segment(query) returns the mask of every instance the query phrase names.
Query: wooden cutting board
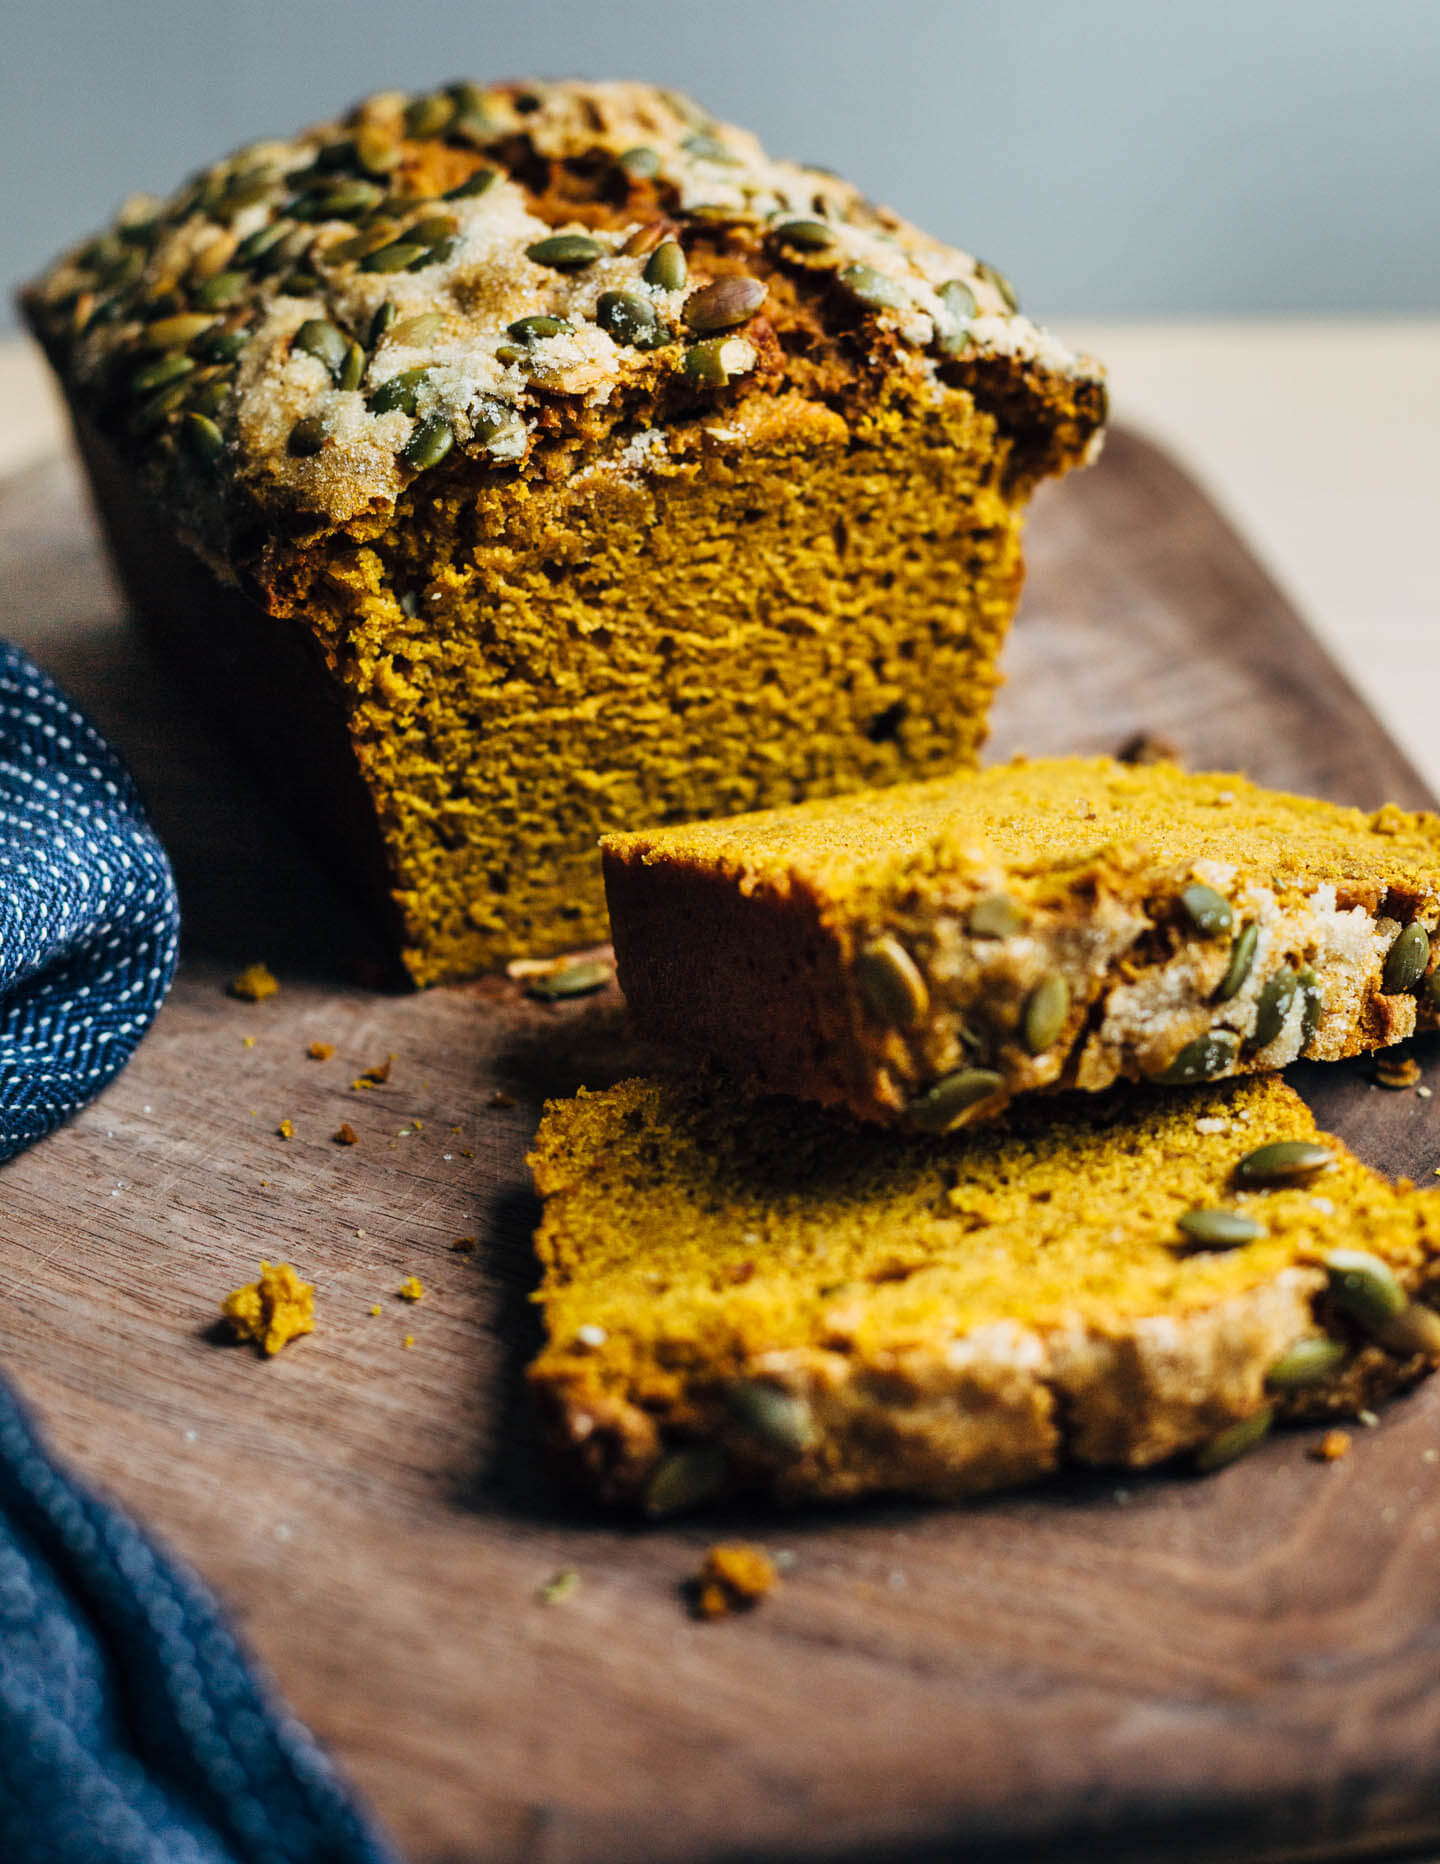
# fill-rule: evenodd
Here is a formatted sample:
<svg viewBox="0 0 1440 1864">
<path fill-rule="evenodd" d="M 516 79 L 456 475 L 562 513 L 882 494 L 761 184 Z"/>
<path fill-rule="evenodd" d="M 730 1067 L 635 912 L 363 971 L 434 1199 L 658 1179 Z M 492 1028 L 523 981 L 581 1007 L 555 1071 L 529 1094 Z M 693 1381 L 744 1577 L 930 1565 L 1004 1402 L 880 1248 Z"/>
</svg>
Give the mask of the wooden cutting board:
<svg viewBox="0 0 1440 1864">
<path fill-rule="evenodd" d="M 537 1343 L 525 1154 L 542 1098 L 643 1066 L 613 996 L 547 1008 L 503 980 L 400 998 L 365 990 L 368 938 L 189 712 L 123 620 L 69 464 L 57 459 L 0 490 L 0 628 L 53 669 L 131 760 L 181 874 L 189 953 L 168 1005 L 125 1076 L 69 1128 L 4 1169 L 0 1356 L 65 1454 L 146 1519 L 216 1584 L 298 1711 L 331 1745 L 416 1864 L 668 1864 L 668 1860 L 1150 1858 L 1254 1861 L 1371 1856 L 1440 1839 L 1440 1381 L 1400 1402 L 1335 1465 L 1307 1459 L 1308 1433 L 1285 1434 L 1217 1477 L 1093 1475 L 958 1509 L 892 1504 L 640 1528 L 599 1518 L 553 1494 L 541 1467 L 520 1373 Z M 1118 434 L 1098 468 L 1041 497 L 1033 522 L 1030 590 L 1010 648 L 995 751 L 1111 748 L 1139 728 L 1174 739 L 1191 761 L 1365 805 L 1427 802 L 1422 783 L 1198 489 L 1145 441 Z M 1376 1165 L 1426 1178 L 1440 1162 L 1440 1102 L 1373 1088 L 1359 1065 L 1294 1071 L 1322 1118 Z M 268 1363 L 215 1337 L 216 1302 L 265 1260 L 291 1260 L 318 1286 L 320 1330 Z M 700 1626 L 685 1617 L 677 1588 L 722 1529 L 793 1555 L 780 1591 L 751 1617 Z M 224 981 L 252 958 L 268 960 L 285 987 L 259 1006 L 229 999 Z M 570 1566 L 580 1583 L 564 1603 L 540 1603 L 537 1589 Z M 362 1070 L 394 1054 L 384 1086 L 352 1089 Z M 396 1296 L 410 1273 L 426 1287 L 417 1306 Z"/>
</svg>

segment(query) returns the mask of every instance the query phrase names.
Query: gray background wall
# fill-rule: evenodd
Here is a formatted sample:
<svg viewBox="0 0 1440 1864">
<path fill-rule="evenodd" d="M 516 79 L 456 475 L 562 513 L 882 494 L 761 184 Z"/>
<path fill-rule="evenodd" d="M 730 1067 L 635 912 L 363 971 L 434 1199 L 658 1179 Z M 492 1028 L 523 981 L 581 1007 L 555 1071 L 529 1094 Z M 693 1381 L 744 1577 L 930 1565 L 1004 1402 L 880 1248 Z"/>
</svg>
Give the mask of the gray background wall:
<svg viewBox="0 0 1440 1864">
<path fill-rule="evenodd" d="M 329 115 L 366 90 L 470 75 L 639 75 L 691 89 L 715 112 L 754 127 L 773 149 L 841 169 L 901 211 L 1010 270 L 1040 314 L 1433 311 L 1440 307 L 1440 0 L 1028 0 L 1028 4 L 862 0 L 370 0 L 342 6 L 299 0 L 15 0 L 6 8 L 0 96 L 0 170 L 11 179 L 0 227 L 0 281 L 8 290 L 137 187 L 167 192 L 192 168 L 243 141 Z"/>
</svg>

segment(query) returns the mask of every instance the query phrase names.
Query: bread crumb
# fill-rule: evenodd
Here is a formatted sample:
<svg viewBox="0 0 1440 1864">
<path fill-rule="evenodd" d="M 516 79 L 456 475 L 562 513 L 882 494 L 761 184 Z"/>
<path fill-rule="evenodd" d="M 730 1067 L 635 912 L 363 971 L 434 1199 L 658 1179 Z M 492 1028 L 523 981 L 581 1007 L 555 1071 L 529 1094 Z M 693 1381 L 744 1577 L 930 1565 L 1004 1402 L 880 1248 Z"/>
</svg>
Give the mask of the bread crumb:
<svg viewBox="0 0 1440 1864">
<path fill-rule="evenodd" d="M 1145 766 L 1161 763 L 1183 764 L 1182 753 L 1172 740 L 1160 733 L 1140 730 L 1125 740 L 1115 751 L 1117 762 L 1134 766 Z"/>
<path fill-rule="evenodd" d="M 719 1543 L 710 1548 L 689 1588 L 692 1614 L 697 1617 L 709 1619 L 752 1608 L 777 1586 L 778 1578 L 773 1561 L 762 1549 L 745 1542 Z"/>
<path fill-rule="evenodd" d="M 1414 1057 L 1382 1053 L 1375 1059 L 1374 1074 L 1377 1084 L 1387 1089 L 1400 1090 L 1417 1086 L 1421 1079 L 1421 1067 Z"/>
<path fill-rule="evenodd" d="M 242 1038 L 242 1043 L 245 1048 L 250 1049 L 255 1046 L 255 1038 L 251 1035 L 247 1035 Z"/>
<path fill-rule="evenodd" d="M 538 1602 L 545 1605 L 559 1604 L 575 1595 L 580 1583 L 580 1574 L 573 1566 L 560 1569 L 537 1589 L 536 1596 Z"/>
<path fill-rule="evenodd" d="M 414 1338 L 413 1334 L 407 1334 L 402 1341 L 402 1346 L 407 1349 L 413 1347 L 414 1342 Z"/>
<path fill-rule="evenodd" d="M 259 1002 L 276 993 L 280 987 L 278 981 L 264 963 L 257 962 L 247 967 L 232 980 L 228 987 L 230 994 L 245 1001 Z"/>
<path fill-rule="evenodd" d="M 306 1053 L 309 1058 L 318 1061 L 326 1061 L 332 1058 L 335 1052 L 335 1047 L 332 1043 L 316 1040 L 309 1044 Z"/>
<path fill-rule="evenodd" d="M 291 1265 L 283 1263 L 272 1266 L 262 1261 L 258 1280 L 234 1290 L 221 1302 L 221 1311 L 240 1340 L 254 1340 L 265 1356 L 272 1356 L 293 1339 L 314 1331 L 314 1286 L 301 1280 Z"/>
<path fill-rule="evenodd" d="M 333 1136 L 334 1143 L 344 1146 L 354 1146 L 358 1140 L 358 1135 L 353 1127 L 347 1122 L 343 1122 Z"/>
<path fill-rule="evenodd" d="M 516 1103 L 514 1096 L 502 1090 L 497 1089 L 490 1094 L 487 1101 L 488 1106 L 495 1109 L 512 1108 Z M 453 1129 L 458 1132 L 459 1128 Z"/>
<path fill-rule="evenodd" d="M 412 1275 L 406 1277 L 402 1282 L 398 1291 L 400 1298 L 412 1302 L 417 1302 L 423 1298 L 424 1292 L 423 1285 L 418 1277 Z"/>
<path fill-rule="evenodd" d="M 1356 1413 L 1357 1421 L 1366 1428 L 1376 1428 L 1379 1424 L 1379 1417 L 1373 1410 L 1363 1409 Z"/>
<path fill-rule="evenodd" d="M 366 1069 L 351 1084 L 352 1091 L 359 1091 L 383 1084 L 389 1080 L 395 1056 L 392 1052 L 385 1060 Z"/>
<path fill-rule="evenodd" d="M 370 1317 L 379 1317 L 383 1311 L 380 1304 L 376 1303 L 371 1305 L 369 1311 Z"/>
<path fill-rule="evenodd" d="M 455 1239 L 450 1246 L 452 1252 L 464 1254 L 473 1253 L 477 1246 L 477 1238 L 473 1236 L 466 1236 Z"/>
<path fill-rule="evenodd" d="M 1312 1460 L 1329 1463 L 1343 1458 L 1350 1450 L 1352 1443 L 1351 1434 L 1339 1429 L 1329 1429 L 1317 1442 L 1310 1446 L 1308 1453 Z"/>
<path fill-rule="evenodd" d="M 279 1137 L 285 1140 L 293 1139 L 295 1130 L 292 1121 L 288 1118 L 283 1118 L 276 1129 Z"/>
</svg>

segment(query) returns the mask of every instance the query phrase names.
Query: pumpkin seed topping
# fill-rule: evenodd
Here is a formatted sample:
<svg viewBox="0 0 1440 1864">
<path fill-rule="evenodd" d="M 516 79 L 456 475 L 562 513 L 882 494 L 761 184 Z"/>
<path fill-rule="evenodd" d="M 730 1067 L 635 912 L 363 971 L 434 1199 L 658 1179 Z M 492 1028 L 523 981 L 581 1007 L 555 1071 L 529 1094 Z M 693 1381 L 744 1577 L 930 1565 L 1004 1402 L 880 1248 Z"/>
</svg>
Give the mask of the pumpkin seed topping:
<svg viewBox="0 0 1440 1864">
<path fill-rule="evenodd" d="M 489 166 L 481 166 L 468 178 L 446 192 L 443 198 L 450 201 L 478 198 L 488 192 L 499 178 L 500 170 Z"/>
<path fill-rule="evenodd" d="M 964 1068 L 946 1075 L 909 1105 L 908 1120 L 913 1127 L 928 1133 L 945 1133 L 952 1129 L 971 1109 L 992 1098 L 1004 1086 L 1003 1075 L 993 1070 L 982 1068 Z"/>
<path fill-rule="evenodd" d="M 737 159 L 724 142 L 711 133 L 698 132 L 685 137 L 681 146 L 690 154 L 700 160 L 729 165 L 733 165 Z"/>
<path fill-rule="evenodd" d="M 526 995 L 545 1001 L 557 1001 L 590 994 L 603 988 L 612 981 L 612 967 L 601 959 L 571 962 L 534 978 L 527 987 Z"/>
<path fill-rule="evenodd" d="M 193 373 L 197 365 L 193 359 L 175 352 L 171 352 L 143 366 L 131 375 L 128 382 L 129 391 L 136 395 L 145 395 Z"/>
<path fill-rule="evenodd" d="M 1030 1055 L 1039 1055 L 1052 1046 L 1063 1030 L 1070 1014 L 1070 989 L 1065 977 L 1056 971 L 1043 978 L 1031 992 L 1025 1004 L 1021 1025 L 1022 1040 Z"/>
<path fill-rule="evenodd" d="M 1013 286 L 1007 277 L 995 268 L 982 260 L 977 260 L 975 268 L 977 277 L 987 282 L 997 291 L 1008 310 L 1013 313 L 1019 311 L 1019 300 Z"/>
<path fill-rule="evenodd" d="M 1001 939 L 1012 937 L 1023 931 L 1026 921 L 1023 912 L 1007 894 L 997 892 L 981 896 L 972 904 L 967 915 L 967 929 L 972 937 Z"/>
<path fill-rule="evenodd" d="M 245 291 L 250 281 L 245 272 L 234 270 L 226 270 L 218 273 L 199 287 L 194 294 L 194 302 L 203 310 L 215 310 L 226 308 L 237 300 Z"/>
<path fill-rule="evenodd" d="M 453 448 L 455 437 L 454 430 L 449 420 L 437 414 L 422 422 L 401 451 L 400 458 L 416 471 L 424 471 L 440 463 Z"/>
<path fill-rule="evenodd" d="M 805 1399 L 760 1381 L 745 1381 L 732 1387 L 727 1397 L 727 1407 L 732 1418 L 744 1431 L 765 1446 L 792 1458 L 797 1457 L 813 1446 L 817 1435 L 809 1403 Z"/>
<path fill-rule="evenodd" d="M 193 412 L 212 419 L 224 410 L 232 395 L 232 385 L 223 374 L 207 384 L 189 397 L 190 407 Z"/>
<path fill-rule="evenodd" d="M 350 341 L 336 378 L 337 386 L 343 391 L 351 392 L 359 388 L 364 375 L 368 359 L 364 349 L 357 341 Z"/>
<path fill-rule="evenodd" d="M 388 332 L 392 344 L 413 346 L 429 343 L 446 332 L 449 320 L 443 312 L 423 312 L 394 324 Z"/>
<path fill-rule="evenodd" d="M 646 282 L 666 290 L 679 290 L 684 288 L 688 278 L 688 268 L 684 252 L 679 243 L 673 240 L 665 240 L 655 248 L 644 270 L 643 278 Z"/>
<path fill-rule="evenodd" d="M 1372 1252 L 1339 1248 L 1324 1257 L 1324 1266 L 1329 1277 L 1331 1297 L 1337 1306 L 1368 1331 L 1375 1332 L 1385 1327 L 1407 1308 L 1408 1296 L 1390 1266 Z"/>
<path fill-rule="evenodd" d="M 455 216 L 448 214 L 434 214 L 423 218 L 408 228 L 405 236 L 408 241 L 430 247 L 455 236 L 459 230 L 459 223 Z"/>
<path fill-rule="evenodd" d="M 869 265 L 858 263 L 847 266 L 839 274 L 839 281 L 854 299 L 868 309 L 875 310 L 904 308 L 908 300 L 898 283 Z"/>
<path fill-rule="evenodd" d="M 442 91 L 414 98 L 406 107 L 403 120 L 406 136 L 420 140 L 436 137 L 449 127 L 457 112 L 456 100 Z"/>
<path fill-rule="evenodd" d="M 618 291 L 606 291 L 598 299 L 596 309 L 597 323 L 618 343 L 625 343 L 642 350 L 649 350 L 660 346 L 669 338 L 669 333 L 650 299 L 637 293 Z"/>
<path fill-rule="evenodd" d="M 389 274 L 401 271 L 427 256 L 427 249 L 423 246 L 407 240 L 399 240 L 371 252 L 361 259 L 361 270 L 372 273 Z"/>
<path fill-rule="evenodd" d="M 377 346 L 382 339 L 395 324 L 398 314 L 396 305 L 391 301 L 387 300 L 380 305 L 371 320 L 367 334 L 367 345 L 372 349 Z"/>
<path fill-rule="evenodd" d="M 722 1492 L 726 1481 L 726 1462 L 722 1452 L 713 1445 L 698 1445 L 671 1452 L 657 1464 L 646 1485 L 643 1498 L 644 1512 L 652 1518 L 660 1518 L 692 1508 L 714 1499 Z"/>
<path fill-rule="evenodd" d="M 220 430 L 211 419 L 200 413 L 192 411 L 185 414 L 180 425 L 180 439 L 193 458 L 203 465 L 213 464 L 225 451 L 225 442 Z"/>
<path fill-rule="evenodd" d="M 1227 968 L 1214 994 L 1214 1001 L 1219 1003 L 1231 1000 L 1244 985 L 1252 969 L 1258 944 L 1259 930 L 1255 922 L 1248 922 L 1241 930 L 1233 943 Z"/>
<path fill-rule="evenodd" d="M 755 365 L 757 354 L 752 344 L 742 338 L 717 336 L 696 343 L 686 351 L 683 362 L 685 376 L 702 386 L 719 387 L 727 385 L 735 376 L 746 373 Z"/>
<path fill-rule="evenodd" d="M 328 265 L 361 260 L 398 240 L 400 230 L 399 222 L 389 218 L 381 218 L 351 237 L 327 247 L 321 255 L 322 261 Z"/>
<path fill-rule="evenodd" d="M 288 438 L 288 449 L 291 455 L 298 458 L 311 457 L 320 452 L 328 436 L 328 427 L 321 416 L 306 416 L 294 424 Z"/>
<path fill-rule="evenodd" d="M 1188 1085 L 1212 1079 L 1223 1073 L 1234 1062 L 1239 1046 L 1239 1039 L 1230 1030 L 1216 1029 L 1199 1036 L 1184 1046 L 1165 1068 L 1151 1078 L 1160 1085 Z"/>
<path fill-rule="evenodd" d="M 587 235 L 577 234 L 560 234 L 545 238 L 526 248 L 527 257 L 536 263 L 560 270 L 582 269 L 606 254 L 607 248 L 600 242 Z"/>
<path fill-rule="evenodd" d="M 1302 1390 L 1327 1380 L 1345 1364 L 1350 1351 L 1344 1342 L 1327 1335 L 1315 1335 L 1297 1341 L 1270 1369 L 1265 1381 L 1271 1389 L 1284 1392 Z"/>
<path fill-rule="evenodd" d="M 1417 923 L 1411 923 L 1399 934 L 1386 957 L 1381 988 L 1385 995 L 1406 994 L 1415 988 L 1424 974 L 1430 955 L 1430 940 L 1425 928 Z"/>
<path fill-rule="evenodd" d="M 402 151 L 389 133 L 373 125 L 364 125 L 356 133 L 353 146 L 356 160 L 361 168 L 370 175 L 383 177 L 401 161 Z"/>
<path fill-rule="evenodd" d="M 540 314 L 523 317 L 507 326 L 509 336 L 527 344 L 559 335 L 572 333 L 574 326 L 564 317 Z"/>
<path fill-rule="evenodd" d="M 765 301 L 767 289 L 761 280 L 742 275 L 732 275 L 720 278 L 694 292 L 686 301 L 683 314 L 688 327 L 700 336 L 709 335 L 734 328 L 747 321 Z"/>
<path fill-rule="evenodd" d="M 923 1020 L 929 1010 L 930 998 L 925 978 L 902 943 L 892 935 L 884 934 L 868 943 L 858 954 L 855 963 L 856 985 L 865 1004 L 881 1022 L 899 1029 L 913 1029 Z"/>
<path fill-rule="evenodd" d="M 1262 988 L 1257 1005 L 1256 1018 L 1251 1040 L 1254 1047 L 1261 1050 L 1277 1039 L 1281 1033 L 1295 996 L 1298 982 L 1296 973 L 1288 966 L 1283 966 L 1270 977 Z"/>
<path fill-rule="evenodd" d="M 1300 1053 L 1304 1054 L 1309 1048 L 1318 1030 L 1324 1010 L 1324 999 L 1318 976 L 1313 967 L 1305 965 L 1296 974 L 1297 985 L 1303 994 L 1303 1006 L 1300 1027 Z"/>
<path fill-rule="evenodd" d="M 1238 1184 L 1245 1188 L 1280 1186 L 1306 1181 L 1333 1163 L 1333 1156 L 1328 1147 L 1307 1139 L 1270 1142 L 1245 1155 L 1236 1166 L 1235 1177 Z"/>
<path fill-rule="evenodd" d="M 198 313 L 183 313 L 154 320 L 146 326 L 141 338 L 146 348 L 159 350 L 182 349 L 189 347 L 201 335 L 213 328 L 217 318 L 212 314 Z"/>
<path fill-rule="evenodd" d="M 342 332 L 327 319 L 311 319 L 301 324 L 293 340 L 293 347 L 313 357 L 324 365 L 333 377 L 338 375 L 344 365 L 349 342 Z"/>
<path fill-rule="evenodd" d="M 660 172 L 661 162 L 658 153 L 653 149 L 646 146 L 637 146 L 622 153 L 618 159 L 620 167 L 633 179 L 651 179 Z"/>
<path fill-rule="evenodd" d="M 1230 932 L 1233 922 L 1233 911 L 1229 902 L 1215 889 L 1203 883 L 1196 882 L 1186 887 L 1179 896 L 1181 904 L 1193 927 L 1205 937 L 1217 936 Z"/>
<path fill-rule="evenodd" d="M 1269 1432 L 1273 1419 L 1273 1408 L 1267 1406 L 1249 1417 L 1227 1427 L 1199 1447 L 1195 1453 L 1193 1466 L 1199 1473 L 1211 1473 L 1235 1461 L 1261 1442 Z"/>
<path fill-rule="evenodd" d="M 772 237 L 783 246 L 806 252 L 821 251 L 835 244 L 836 234 L 834 228 L 823 222 L 812 220 L 794 220 L 781 223 L 772 229 Z"/>
<path fill-rule="evenodd" d="M 1432 1358 L 1440 1357 L 1440 1316 L 1423 1303 L 1410 1301 L 1400 1313 L 1377 1329 L 1375 1334 L 1376 1340 L 1394 1355 L 1406 1357 L 1420 1353 Z"/>
<path fill-rule="evenodd" d="M 1229 1249 L 1257 1240 L 1264 1234 L 1263 1226 L 1242 1213 L 1227 1209 L 1198 1207 L 1185 1211 L 1177 1220 L 1177 1226 L 1188 1241 L 1207 1249 Z"/>
</svg>

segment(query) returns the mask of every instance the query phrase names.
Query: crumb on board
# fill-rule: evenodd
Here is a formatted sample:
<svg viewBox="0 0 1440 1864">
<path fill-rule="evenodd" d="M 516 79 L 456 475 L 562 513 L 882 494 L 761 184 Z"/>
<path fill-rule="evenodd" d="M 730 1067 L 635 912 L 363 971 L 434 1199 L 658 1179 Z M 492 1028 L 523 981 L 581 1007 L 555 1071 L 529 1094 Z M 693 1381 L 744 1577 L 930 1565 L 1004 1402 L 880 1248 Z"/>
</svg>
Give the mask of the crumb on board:
<svg viewBox="0 0 1440 1864">
<path fill-rule="evenodd" d="M 1352 1438 L 1347 1431 L 1332 1428 L 1326 1431 L 1318 1441 L 1311 1445 L 1308 1453 L 1312 1460 L 1327 1463 L 1337 1461 L 1347 1455 L 1352 1445 Z"/>
<path fill-rule="evenodd" d="M 279 1137 L 285 1140 L 293 1139 L 295 1131 L 293 1123 L 288 1117 L 281 1120 L 276 1130 Z"/>
<path fill-rule="evenodd" d="M 333 1136 L 333 1143 L 344 1146 L 354 1146 L 358 1140 L 358 1135 L 355 1129 L 347 1122 L 342 1122 L 338 1129 Z"/>
<path fill-rule="evenodd" d="M 1135 766 L 1145 766 L 1165 762 L 1180 765 L 1183 761 L 1182 754 L 1176 744 L 1163 734 L 1142 729 L 1134 733 L 1117 747 L 1115 755 L 1119 763 Z"/>
<path fill-rule="evenodd" d="M 764 1550 L 747 1542 L 717 1543 L 708 1550 L 697 1574 L 689 1584 L 688 1591 L 693 1616 L 708 1619 L 750 1609 L 775 1588 L 778 1578 L 774 1563 Z"/>
<path fill-rule="evenodd" d="M 252 1035 L 247 1035 L 242 1038 L 242 1045 L 248 1049 L 252 1049 L 255 1045 L 255 1037 Z"/>
<path fill-rule="evenodd" d="M 390 1078 L 395 1057 L 392 1052 L 383 1061 L 363 1070 L 361 1074 L 352 1081 L 351 1086 L 352 1091 L 361 1091 L 381 1085 L 387 1082 Z"/>
<path fill-rule="evenodd" d="M 379 1302 L 371 1305 L 369 1311 L 370 1317 L 379 1317 L 382 1312 L 382 1308 Z"/>
<path fill-rule="evenodd" d="M 308 1058 L 318 1061 L 327 1061 L 335 1055 L 335 1044 L 323 1041 L 317 1040 L 309 1043 L 306 1052 Z"/>
<path fill-rule="evenodd" d="M 293 1339 L 314 1331 L 314 1286 L 301 1280 L 294 1268 L 286 1263 L 271 1265 L 262 1261 L 258 1280 L 234 1290 L 221 1302 L 221 1310 L 239 1340 L 253 1340 L 265 1356 L 272 1356 Z"/>
<path fill-rule="evenodd" d="M 450 1244 L 451 1252 L 463 1254 L 473 1253 L 477 1247 L 478 1239 L 474 1236 L 465 1236 L 456 1239 Z"/>
<path fill-rule="evenodd" d="M 280 987 L 278 981 L 263 962 L 257 962 L 247 967 L 232 979 L 228 987 L 229 993 L 236 998 L 252 1002 L 262 1001 L 277 992 Z"/>
<path fill-rule="evenodd" d="M 400 1298 L 410 1302 L 417 1302 L 423 1298 L 424 1292 L 423 1284 L 417 1276 L 411 1275 L 404 1278 L 398 1291 Z"/>
<path fill-rule="evenodd" d="M 536 1600 L 543 1605 L 553 1605 L 562 1603 L 575 1595 L 580 1586 L 580 1575 L 575 1567 L 564 1567 L 559 1569 L 537 1589 Z"/>
<path fill-rule="evenodd" d="M 488 1096 L 487 1105 L 494 1109 L 501 1109 L 513 1107 L 516 1103 L 514 1096 L 500 1089 L 496 1089 Z M 461 1128 L 455 1126 L 452 1130 L 458 1133 Z"/>
<path fill-rule="evenodd" d="M 403 1339 L 402 1344 L 403 1348 L 408 1349 L 413 1347 L 414 1343 L 414 1338 L 413 1334 L 407 1334 Z"/>
<path fill-rule="evenodd" d="M 1374 1077 L 1377 1084 L 1390 1090 L 1402 1090 L 1418 1086 L 1423 1075 L 1418 1061 L 1412 1056 L 1382 1053 L 1376 1057 L 1374 1065 Z"/>
</svg>

